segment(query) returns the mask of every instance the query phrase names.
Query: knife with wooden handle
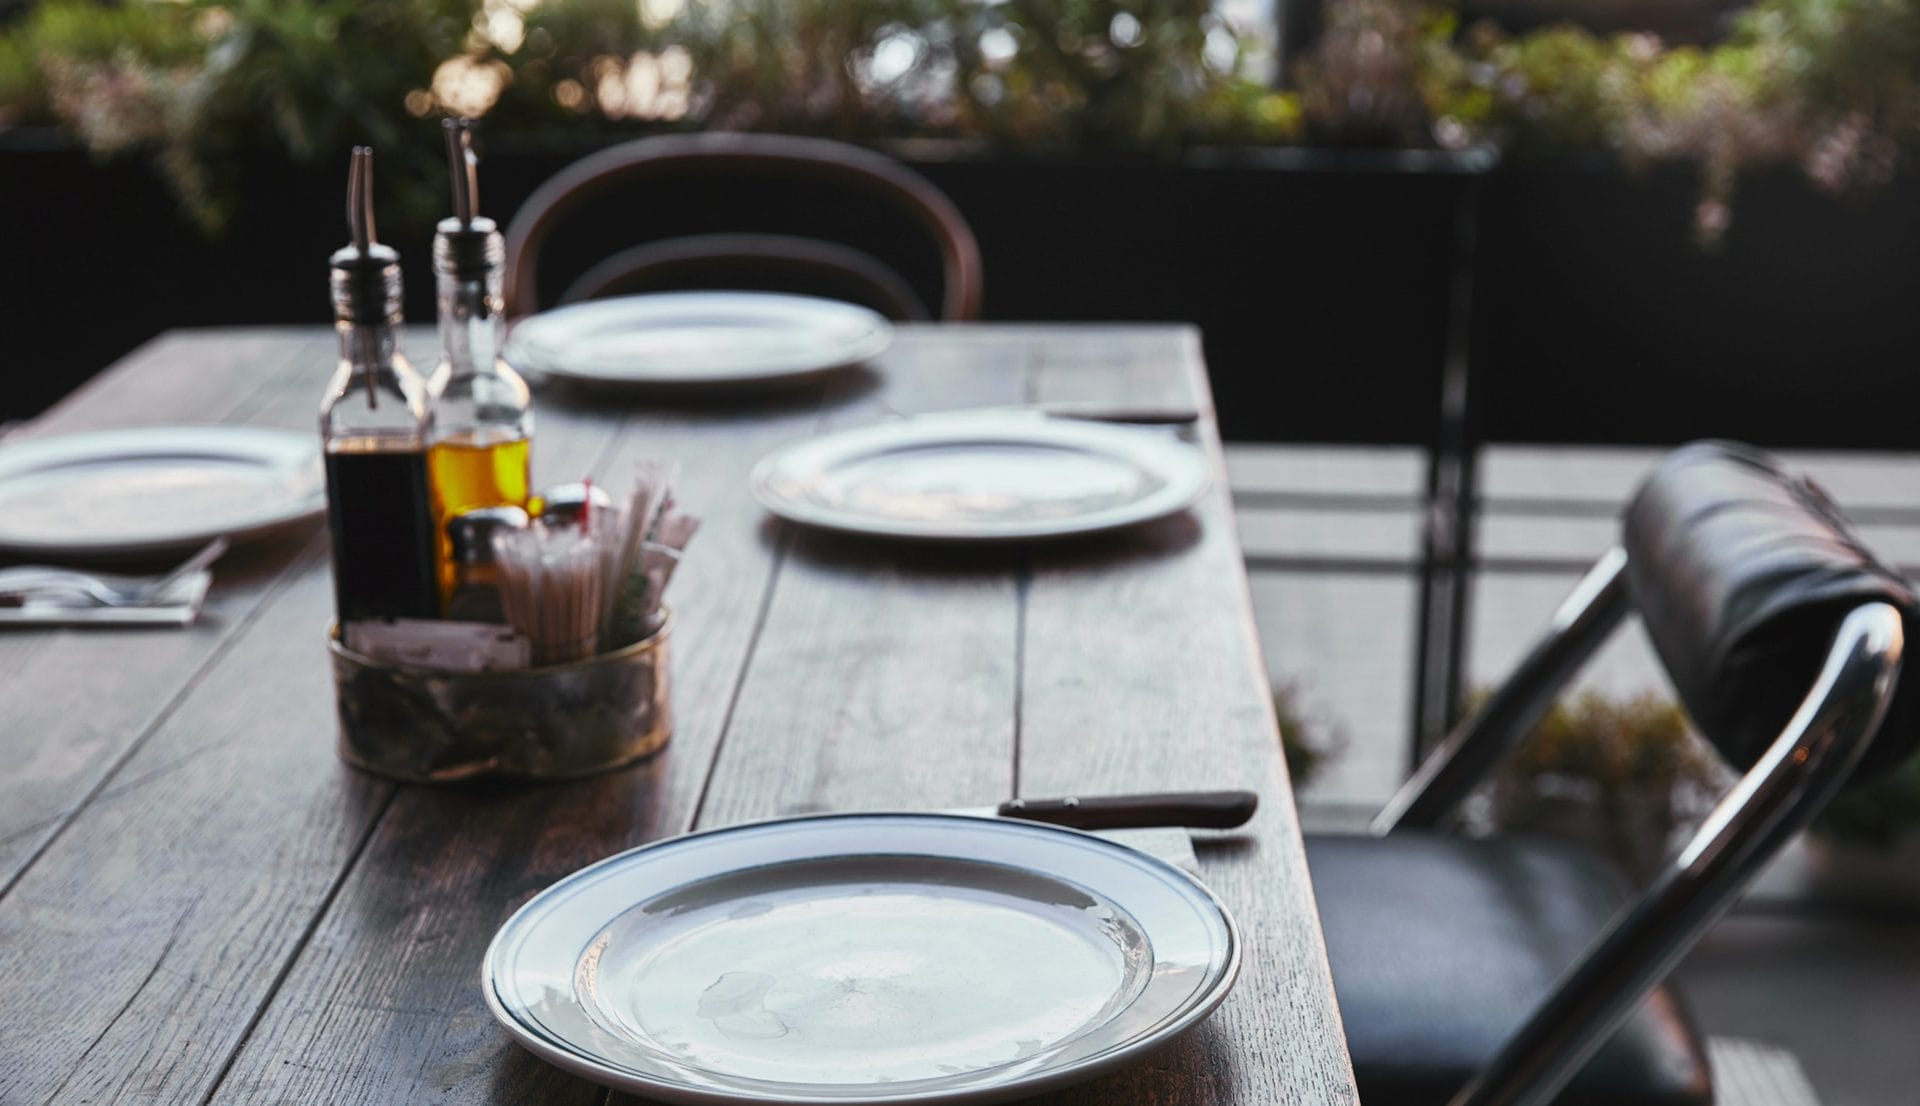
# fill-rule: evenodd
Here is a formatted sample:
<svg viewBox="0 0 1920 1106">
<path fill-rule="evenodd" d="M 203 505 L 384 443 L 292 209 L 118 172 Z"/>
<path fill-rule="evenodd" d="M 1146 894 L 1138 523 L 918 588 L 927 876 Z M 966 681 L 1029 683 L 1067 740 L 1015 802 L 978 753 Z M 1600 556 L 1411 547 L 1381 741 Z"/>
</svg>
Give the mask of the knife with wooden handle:
<svg viewBox="0 0 1920 1106">
<path fill-rule="evenodd" d="M 1157 827 L 1229 829 L 1245 824 L 1257 810 L 1259 796 L 1251 791 L 1176 792 L 1012 800 L 1000 805 L 995 812 L 998 816 L 1041 822 L 1086 830 Z"/>
</svg>

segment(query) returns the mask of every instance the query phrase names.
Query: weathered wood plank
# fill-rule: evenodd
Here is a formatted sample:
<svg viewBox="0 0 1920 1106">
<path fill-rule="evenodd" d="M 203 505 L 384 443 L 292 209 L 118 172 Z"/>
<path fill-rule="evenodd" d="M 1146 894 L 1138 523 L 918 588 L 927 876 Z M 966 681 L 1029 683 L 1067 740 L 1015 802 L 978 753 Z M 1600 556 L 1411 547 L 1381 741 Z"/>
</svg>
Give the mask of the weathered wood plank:
<svg viewBox="0 0 1920 1106">
<path fill-rule="evenodd" d="M 0 757 L 10 768 L 0 779 L 0 893 L 164 713 L 180 689 L 212 662 L 273 587 L 309 531 L 288 540 L 237 550 L 220 562 L 201 624 L 184 630 L 114 629 L 19 630 L 0 633 L 0 667 L 12 675 L 0 685 Z M 253 415 L 263 424 L 284 425 L 296 416 L 286 381 L 308 377 L 307 361 L 326 366 L 326 338 L 311 332 L 246 332 L 229 338 L 209 333 L 172 334 L 153 341 L 18 433 L 23 438 L 125 425 L 232 422 Z M 319 384 L 297 405 L 310 428 Z"/>
<path fill-rule="evenodd" d="M 597 780 L 509 794 L 405 789 L 218 1093 L 220 1101 L 334 1101 L 372 1096 L 412 1101 L 591 1100 L 598 1090 L 531 1059 L 499 1032 L 469 1031 L 489 1022 L 473 977 L 491 930 L 532 893 L 567 872 L 613 851 L 688 828 L 760 618 L 762 598 L 778 557 L 779 532 L 744 493 L 746 469 L 769 447 L 812 430 L 817 421 L 809 407 L 798 406 L 744 426 L 739 412 L 696 412 L 634 420 L 622 453 L 675 455 L 685 462 L 685 497 L 708 518 L 675 591 L 677 733 L 667 752 L 647 765 Z M 920 381 L 891 395 L 944 405 L 979 388 L 973 360 L 954 357 L 938 372 L 938 349 L 909 339 L 888 359 L 889 377 Z M 1010 761 L 1003 745 L 987 763 L 1002 778 Z M 880 397 L 868 394 L 850 406 L 870 418 Z M 1011 722 L 1011 696 L 994 706 L 1003 731 Z M 774 733 L 783 733 L 804 712 L 789 706 Z M 316 1059 L 292 1070 L 278 1060 L 292 1053 Z M 1000 651 L 1011 656 L 1011 619 Z"/>
<path fill-rule="evenodd" d="M 685 830 L 691 821 L 777 559 L 775 540 L 744 489 L 746 471 L 762 451 L 809 432 L 817 423 L 817 403 L 795 403 L 756 419 L 726 410 L 634 413 L 611 454 L 547 475 L 612 474 L 639 456 L 667 456 L 683 461 L 682 497 L 705 521 L 673 586 L 675 734 L 667 749 L 647 763 L 594 779 L 535 787 L 405 788 L 397 798 L 339 896 L 218 1090 L 217 1102 L 595 1102 L 605 1091 L 533 1058 L 493 1023 L 477 985 L 479 963 L 494 930 L 536 891 L 579 867 L 636 844 Z M 550 439 L 556 418 L 592 417 L 593 403 L 565 408 L 543 396 L 541 440 Z"/>
<path fill-rule="evenodd" d="M 830 810 L 941 807 L 996 801 L 1010 792 L 1018 623 L 1017 557 L 873 542 L 795 530 L 698 815 L 698 829 L 765 817 Z M 885 416 L 1021 403 L 1032 355 L 1029 335 L 998 329 L 909 333 L 890 355 L 878 391 L 830 415 L 829 426 L 855 425 Z M 638 1106 L 639 1100 L 615 1093 L 612 1106 Z"/>
<path fill-rule="evenodd" d="M 154 338 L 84 384 L 37 418 L 16 428 L 8 437 L 24 439 L 116 426 L 216 423 L 226 421 L 257 393 L 282 385 L 291 357 L 312 357 L 321 372 L 311 389 L 314 410 L 331 363 L 331 338 L 311 328 L 259 328 L 242 330 L 190 330 L 169 332 Z"/>
<path fill-rule="evenodd" d="M 134 1092 L 161 1101 L 192 1100 L 207 1088 L 358 847 L 390 791 L 337 766 L 332 755 L 331 691 L 318 640 L 332 604 L 322 539 L 306 548 L 291 584 L 272 595 L 220 664 L 215 665 L 0 902 L 0 980 L 6 980 L 0 1012 L 0 1102 L 94 1101 Z"/>
<path fill-rule="evenodd" d="M 804 530 L 794 535 L 699 818 L 702 828 L 769 816 L 830 810 L 957 805 L 1000 800 L 1010 789 L 1017 622 L 1016 555 L 842 538 Z M 874 421 L 881 411 L 910 413 L 1020 403 L 1031 342 L 1017 335 L 974 330 L 906 344 L 895 352 L 881 390 L 833 418 L 837 425 Z"/>
<path fill-rule="evenodd" d="M 1057 1097 L 1071 1103 L 1352 1103 L 1355 1095 L 1251 615 L 1217 442 L 1209 421 L 1200 430 L 1216 472 L 1216 485 L 1198 510 L 1091 548 L 1037 552 L 1026 604 L 1019 787 L 1027 795 L 1189 788 L 1252 788 L 1263 797 L 1260 814 L 1249 831 L 1199 848 L 1203 875 L 1239 919 L 1246 947 L 1240 979 L 1220 1012 L 1150 1062 Z M 1114 387 L 1144 377 L 1189 390 L 1204 410 L 1205 386 L 1194 334 L 1167 334 L 1106 351 L 1115 360 Z M 1044 403 L 1070 388 L 1080 399 L 1101 380 L 1077 367 L 1091 352 L 1082 344 L 1063 354 L 1049 338 L 1034 395 Z M 1056 364 L 1068 364 L 1057 387 Z"/>
<path fill-rule="evenodd" d="M 315 673 L 313 665 L 277 663 L 314 647 L 329 604 L 323 528 L 310 527 L 285 540 L 238 551 L 222 562 L 206 620 L 188 632 L 62 632 L 43 648 L 52 672 L 38 686 L 10 680 L 3 695 L 35 690 L 68 713 L 46 720 L 43 734 L 88 735 L 93 748 L 64 746 L 51 774 L 7 782 L 45 801 L 73 803 L 85 789 L 92 801 L 0 903 L 0 979 L 9 980 L 0 1028 L 0 1100 L 50 1100 L 60 1093 L 93 1096 L 134 1049 L 173 1069 L 219 1065 L 200 1038 L 173 1050 L 157 1046 L 173 1008 L 202 1010 L 241 1033 L 246 1017 L 220 1001 L 229 990 L 270 986 L 277 968 L 247 955 L 304 932 L 299 896 L 258 895 L 254 859 L 276 855 L 287 884 L 323 897 L 383 794 L 360 786 L 298 812 L 276 802 L 314 775 L 276 741 L 281 709 L 301 718 L 298 675 Z M 106 378 L 126 387 L 87 390 L 54 411 L 47 424 L 65 430 L 96 426 L 243 418 L 253 424 L 311 428 L 317 396 L 331 362 L 326 336 L 309 332 L 242 335 L 229 346 L 212 334 L 170 335 Z M 49 1019 L 60 986 L 80 973 L 100 985 Z M 258 927 L 259 944 L 231 946 L 206 938 L 224 926 Z M 205 818 L 218 799 L 247 808 L 239 823 Z M 263 822 L 293 837 L 257 832 Z M 45 707 L 30 700 L 18 705 L 30 714 Z M 151 1075 L 142 1087 L 167 1084 Z"/>
<path fill-rule="evenodd" d="M 1209 784 L 1259 787 L 1268 800 L 1256 843 L 1205 853 L 1210 876 L 1255 938 L 1240 989 L 1213 1023 L 1139 1068 L 1059 1101 L 1346 1102 L 1344 1058 L 1262 681 L 1222 490 L 1201 513 L 1109 543 L 1077 543 L 1039 553 L 930 550 L 788 533 L 751 504 L 743 475 L 763 450 L 819 426 L 817 410 L 802 402 L 747 417 L 726 408 L 650 412 L 543 401 L 535 479 L 571 478 L 598 458 L 667 454 L 685 460 L 687 498 L 709 519 L 675 588 L 678 730 L 669 751 L 645 765 L 582 783 L 532 788 L 393 789 L 334 762 L 331 693 L 317 636 L 330 611 L 322 537 L 314 536 L 200 677 L 142 729 L 147 734 L 0 905 L 0 1102 L 95 1100 L 597 1102 L 605 1094 L 519 1051 L 485 1014 L 476 985 L 479 955 L 500 920 L 548 881 L 619 848 L 687 828 L 800 810 L 974 804 L 1022 791 Z M 1203 397 L 1193 336 L 1149 328 L 907 329 L 873 390 L 836 400 L 824 417 L 836 425 L 929 409 L 1110 398 L 1137 405 Z M 270 425 L 309 425 L 319 379 L 287 373 L 235 416 Z M 142 386 L 140 373 L 120 372 L 88 396 Z"/>
<path fill-rule="evenodd" d="M 0 1100 L 88 1101 L 128 1094 L 198 1102 L 212 1090 L 358 854 L 394 788 L 342 767 L 334 758 L 332 693 L 321 635 L 332 614 L 324 532 L 311 534 L 282 588 L 275 590 L 220 657 L 0 904 L 0 979 L 9 980 L 0 1026 Z M 597 413 L 551 418 L 535 462 L 555 456 L 568 474 L 611 446 L 617 422 Z M 246 415 L 256 425 L 308 426 L 324 376 L 289 364 L 281 380 Z M 51 1025 L 44 1015 L 62 982 L 84 973 L 97 985 Z"/>
</svg>

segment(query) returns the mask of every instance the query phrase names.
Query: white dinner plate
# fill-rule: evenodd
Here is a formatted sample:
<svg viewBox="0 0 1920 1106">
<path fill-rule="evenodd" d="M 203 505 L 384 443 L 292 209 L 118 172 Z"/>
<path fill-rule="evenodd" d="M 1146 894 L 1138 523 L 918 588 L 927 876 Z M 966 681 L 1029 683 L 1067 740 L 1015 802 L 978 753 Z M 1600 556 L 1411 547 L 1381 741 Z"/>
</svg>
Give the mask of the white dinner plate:
<svg viewBox="0 0 1920 1106">
<path fill-rule="evenodd" d="M 941 540 L 1012 540 L 1083 534 L 1146 522 L 1191 507 L 1209 484 L 1204 452 L 1166 431 L 1054 417 L 1031 411 L 994 411 L 922 416 L 844 431 L 790 445 L 762 460 L 751 473 L 752 492 L 767 509 L 789 520 L 850 533 Z"/>
<path fill-rule="evenodd" d="M 684 388 L 752 385 L 796 381 L 873 358 L 889 346 L 894 331 L 878 313 L 852 304 L 795 295 L 735 292 L 688 292 L 628 296 L 571 305 L 529 317 L 514 327 L 505 354 L 514 365 L 561 379 L 603 386 Z"/>
<path fill-rule="evenodd" d="M 127 556 L 189 551 L 220 535 L 245 540 L 325 512 L 325 490 L 316 434 L 231 426 L 167 426 L 114 429 L 27 440 L 0 445 L 0 549 L 19 554 L 98 556 Z"/>
<path fill-rule="evenodd" d="M 553 1064 L 624 1091 L 671 1103 L 984 1103 L 1034 1094 L 1126 1064 L 1205 1017 L 1223 1000 L 1238 971 L 1240 938 L 1223 905 L 1197 880 L 1162 860 L 1088 834 L 1032 823 L 936 814 L 811 816 L 705 832 L 630 851 L 577 872 L 537 895 L 501 928 L 486 954 L 482 982 L 491 1011 L 522 1044 Z"/>
</svg>

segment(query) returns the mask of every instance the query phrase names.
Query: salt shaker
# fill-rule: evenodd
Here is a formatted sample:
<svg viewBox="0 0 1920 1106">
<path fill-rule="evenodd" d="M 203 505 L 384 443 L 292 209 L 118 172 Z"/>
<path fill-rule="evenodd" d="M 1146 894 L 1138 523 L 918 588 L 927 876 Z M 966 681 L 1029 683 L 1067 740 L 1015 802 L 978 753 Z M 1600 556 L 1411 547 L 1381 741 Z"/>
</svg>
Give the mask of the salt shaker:
<svg viewBox="0 0 1920 1106">
<path fill-rule="evenodd" d="M 524 529 L 529 523 L 527 513 L 518 507 L 482 507 L 456 513 L 446 520 L 445 530 L 453 571 L 452 589 L 446 608 L 447 619 L 474 622 L 504 623 L 506 619 L 499 591 L 499 571 L 494 552 L 494 536 L 504 530 Z"/>
<path fill-rule="evenodd" d="M 583 482 L 576 482 L 549 486 L 540 490 L 530 500 L 530 505 L 541 526 L 551 529 L 579 526 L 590 512 L 599 512 L 612 508 L 615 503 L 614 498 L 603 489 Z"/>
</svg>

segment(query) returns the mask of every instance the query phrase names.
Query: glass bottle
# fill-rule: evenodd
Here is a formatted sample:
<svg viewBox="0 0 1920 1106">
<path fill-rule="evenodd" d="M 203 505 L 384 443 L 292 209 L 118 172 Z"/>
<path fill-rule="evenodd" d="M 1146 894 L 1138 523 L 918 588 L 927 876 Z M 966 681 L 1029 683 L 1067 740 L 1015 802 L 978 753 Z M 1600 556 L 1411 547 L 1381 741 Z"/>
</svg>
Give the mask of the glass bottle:
<svg viewBox="0 0 1920 1106">
<path fill-rule="evenodd" d="M 529 492 L 530 443 L 533 421 L 526 382 L 500 357 L 503 333 L 502 301 L 503 241 L 492 220 L 476 217 L 466 221 L 454 218 L 441 222 L 434 243 L 441 355 L 428 384 L 435 430 L 429 452 L 429 468 L 436 518 L 445 520 L 473 508 L 502 506 L 525 507 Z M 447 534 L 439 534 L 440 584 L 443 596 L 451 595 L 456 568 Z"/>
<path fill-rule="evenodd" d="M 370 619 L 438 616 L 439 599 L 434 572 L 434 526 L 426 465 L 431 423 L 425 383 L 403 354 L 401 338 L 401 272 L 397 252 L 374 241 L 371 216 L 371 150 L 355 150 L 351 209 L 354 242 L 331 257 L 331 291 L 340 355 L 320 410 L 338 619 L 350 648 L 353 622 Z"/>
</svg>

